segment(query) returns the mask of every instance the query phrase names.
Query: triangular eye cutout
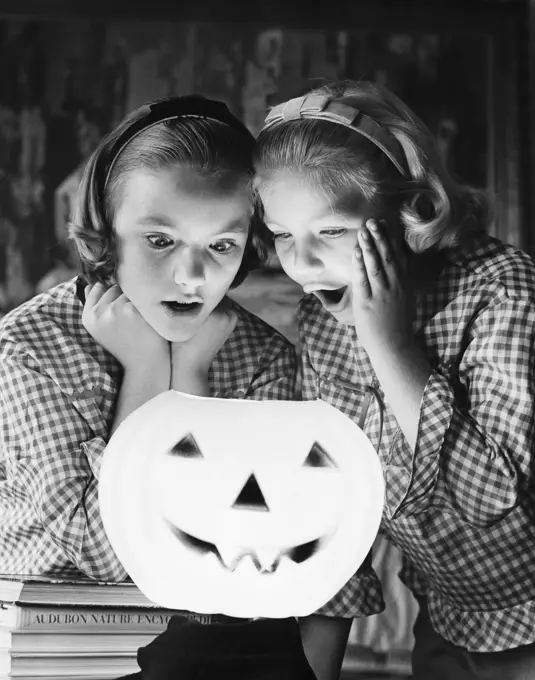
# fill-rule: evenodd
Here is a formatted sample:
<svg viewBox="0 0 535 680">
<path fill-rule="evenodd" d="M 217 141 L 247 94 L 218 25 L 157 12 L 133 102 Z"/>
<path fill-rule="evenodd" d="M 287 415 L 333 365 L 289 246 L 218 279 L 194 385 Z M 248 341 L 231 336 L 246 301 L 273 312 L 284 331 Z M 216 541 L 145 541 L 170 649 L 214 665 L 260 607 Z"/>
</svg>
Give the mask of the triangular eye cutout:
<svg viewBox="0 0 535 680">
<path fill-rule="evenodd" d="M 309 453 L 303 465 L 307 467 L 322 468 L 328 467 L 333 468 L 337 467 L 335 463 L 319 443 L 315 442 L 311 448 Z"/>
<path fill-rule="evenodd" d="M 238 509 L 258 510 L 263 511 L 270 511 L 256 479 L 254 475 L 251 475 L 240 492 L 232 507 Z"/>
<path fill-rule="evenodd" d="M 186 458 L 201 458 L 203 457 L 200 449 L 195 439 L 192 434 L 187 434 L 177 443 L 173 447 L 169 452 L 170 455 Z"/>
</svg>

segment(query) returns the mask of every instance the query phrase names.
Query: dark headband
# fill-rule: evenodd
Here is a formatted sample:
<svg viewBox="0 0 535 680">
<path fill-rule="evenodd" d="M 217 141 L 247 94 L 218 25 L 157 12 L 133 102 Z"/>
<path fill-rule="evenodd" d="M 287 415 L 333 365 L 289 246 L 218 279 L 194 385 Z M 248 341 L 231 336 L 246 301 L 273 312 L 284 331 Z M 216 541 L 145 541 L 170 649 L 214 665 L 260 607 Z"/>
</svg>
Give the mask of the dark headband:
<svg viewBox="0 0 535 680">
<path fill-rule="evenodd" d="M 117 139 L 109 153 L 110 160 L 106 169 L 104 187 L 105 188 L 109 180 L 113 168 L 117 159 L 126 146 L 136 137 L 146 130 L 162 122 L 179 118 L 197 118 L 218 121 L 230 127 L 254 144 L 254 137 L 245 125 L 235 116 L 231 112 L 223 102 L 208 99 L 200 95 L 189 95 L 161 100 L 141 106 L 138 110 L 141 114 Z"/>
</svg>

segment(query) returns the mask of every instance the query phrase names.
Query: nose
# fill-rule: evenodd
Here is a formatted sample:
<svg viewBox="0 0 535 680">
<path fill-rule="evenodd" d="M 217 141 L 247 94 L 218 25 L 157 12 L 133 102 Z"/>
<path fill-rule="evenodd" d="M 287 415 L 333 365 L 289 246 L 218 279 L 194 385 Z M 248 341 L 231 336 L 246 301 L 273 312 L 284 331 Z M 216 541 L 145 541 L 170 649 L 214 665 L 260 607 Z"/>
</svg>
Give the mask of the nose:
<svg viewBox="0 0 535 680">
<path fill-rule="evenodd" d="M 309 279 L 311 274 L 315 274 L 323 269 L 323 261 L 318 251 L 319 249 L 315 239 L 311 238 L 300 242 L 296 242 L 293 249 L 293 267 L 295 274 L 299 277 L 302 275 Z"/>
<path fill-rule="evenodd" d="M 187 288 L 194 288 L 202 285 L 205 281 L 205 266 L 202 252 L 198 249 L 191 247 L 182 247 L 177 254 L 174 266 L 174 281 L 177 285 L 181 285 Z"/>
</svg>

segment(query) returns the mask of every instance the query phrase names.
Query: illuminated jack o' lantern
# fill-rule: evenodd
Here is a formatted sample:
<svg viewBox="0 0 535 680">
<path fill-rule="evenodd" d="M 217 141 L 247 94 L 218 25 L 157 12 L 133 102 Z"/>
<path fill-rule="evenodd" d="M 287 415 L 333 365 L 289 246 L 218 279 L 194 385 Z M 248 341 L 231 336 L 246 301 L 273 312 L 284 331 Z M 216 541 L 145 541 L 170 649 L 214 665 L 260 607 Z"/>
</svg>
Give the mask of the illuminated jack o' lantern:
<svg viewBox="0 0 535 680">
<path fill-rule="evenodd" d="M 384 487 L 380 461 L 370 441 L 354 422 L 323 401 L 293 402 L 201 398 L 170 391 L 153 398 L 129 416 L 112 436 L 103 456 L 99 487 L 99 498 L 104 525 L 114 550 L 138 588 L 152 601 L 166 608 L 243 617 L 279 618 L 311 614 L 335 595 L 364 561 L 378 531 L 383 507 Z"/>
</svg>

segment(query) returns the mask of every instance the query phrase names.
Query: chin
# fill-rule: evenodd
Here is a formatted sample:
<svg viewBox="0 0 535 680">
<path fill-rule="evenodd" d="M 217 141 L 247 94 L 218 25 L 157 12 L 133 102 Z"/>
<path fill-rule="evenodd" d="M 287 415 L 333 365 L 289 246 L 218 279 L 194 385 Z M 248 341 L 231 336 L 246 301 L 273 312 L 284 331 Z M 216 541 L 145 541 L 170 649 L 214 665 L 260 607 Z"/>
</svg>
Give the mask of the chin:
<svg viewBox="0 0 535 680">
<path fill-rule="evenodd" d="M 338 313 L 329 312 L 340 324 L 348 326 L 354 326 L 355 324 L 353 315 L 351 310 L 345 309 Z"/>
<path fill-rule="evenodd" d="M 197 332 L 199 328 L 198 326 L 191 326 L 178 329 L 162 329 L 161 335 L 169 342 L 180 343 L 185 342 L 191 339 Z"/>
<path fill-rule="evenodd" d="M 198 331 L 200 326 L 199 319 L 195 319 L 194 323 L 185 321 L 181 322 L 158 318 L 151 319 L 147 320 L 155 332 L 168 342 L 184 342 L 192 338 Z"/>
</svg>

